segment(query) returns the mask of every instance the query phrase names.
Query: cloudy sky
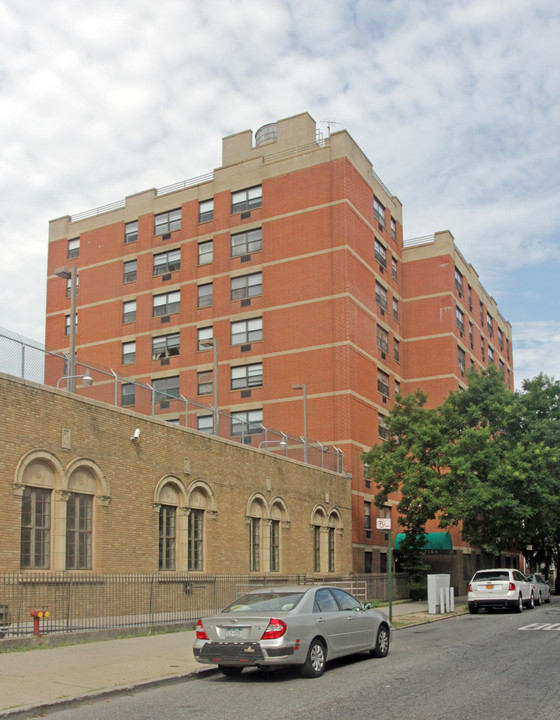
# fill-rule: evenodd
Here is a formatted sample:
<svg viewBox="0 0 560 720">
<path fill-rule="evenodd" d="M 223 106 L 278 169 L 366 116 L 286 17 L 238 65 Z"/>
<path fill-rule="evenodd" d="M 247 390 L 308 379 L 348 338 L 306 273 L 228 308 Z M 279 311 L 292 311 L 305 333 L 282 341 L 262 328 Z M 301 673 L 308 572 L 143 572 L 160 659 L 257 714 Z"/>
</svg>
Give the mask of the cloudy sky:
<svg viewBox="0 0 560 720">
<path fill-rule="evenodd" d="M 221 137 L 306 111 L 318 121 L 336 121 L 332 129 L 347 129 L 372 162 L 375 170 L 404 206 L 405 237 L 410 238 L 449 228 L 465 258 L 475 266 L 482 282 L 513 326 L 516 384 L 541 372 L 560 379 L 560 2 L 553 0 L 161 0 L 0 0 L 0 248 L 0 327 L 43 341 L 48 220 L 124 199 L 126 195 L 204 174 L 221 164 Z"/>
</svg>

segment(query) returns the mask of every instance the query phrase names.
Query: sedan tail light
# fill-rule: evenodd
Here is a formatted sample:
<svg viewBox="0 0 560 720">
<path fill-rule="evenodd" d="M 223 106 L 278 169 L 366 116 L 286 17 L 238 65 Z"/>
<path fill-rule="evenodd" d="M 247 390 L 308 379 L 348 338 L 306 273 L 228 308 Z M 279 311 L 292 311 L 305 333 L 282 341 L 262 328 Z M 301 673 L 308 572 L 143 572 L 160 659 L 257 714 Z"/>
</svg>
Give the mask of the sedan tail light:
<svg viewBox="0 0 560 720">
<path fill-rule="evenodd" d="M 468 585 L 468 592 L 472 592 L 472 585 L 470 582 Z"/>
<path fill-rule="evenodd" d="M 514 591 L 516 590 L 516 586 L 514 582 L 510 582 L 509 585 L 509 591 Z"/>
<path fill-rule="evenodd" d="M 287 625 L 281 620 L 272 618 L 261 639 L 263 640 L 268 639 L 276 639 L 282 637 L 285 633 L 287 629 Z"/>
<path fill-rule="evenodd" d="M 196 630 L 196 638 L 200 640 L 209 640 L 208 636 L 204 628 L 202 621 L 200 619 L 197 621 Z"/>
</svg>

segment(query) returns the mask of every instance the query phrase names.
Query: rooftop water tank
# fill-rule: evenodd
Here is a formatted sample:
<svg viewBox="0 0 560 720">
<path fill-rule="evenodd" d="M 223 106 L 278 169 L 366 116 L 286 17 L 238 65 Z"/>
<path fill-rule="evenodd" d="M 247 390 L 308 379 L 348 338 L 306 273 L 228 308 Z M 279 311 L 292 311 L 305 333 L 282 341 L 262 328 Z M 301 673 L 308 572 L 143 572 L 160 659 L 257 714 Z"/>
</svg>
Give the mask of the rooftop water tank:
<svg viewBox="0 0 560 720">
<path fill-rule="evenodd" d="M 272 123 L 261 126 L 256 132 L 255 135 L 255 147 L 261 146 L 265 144 L 277 141 L 278 136 L 277 123 Z"/>
</svg>

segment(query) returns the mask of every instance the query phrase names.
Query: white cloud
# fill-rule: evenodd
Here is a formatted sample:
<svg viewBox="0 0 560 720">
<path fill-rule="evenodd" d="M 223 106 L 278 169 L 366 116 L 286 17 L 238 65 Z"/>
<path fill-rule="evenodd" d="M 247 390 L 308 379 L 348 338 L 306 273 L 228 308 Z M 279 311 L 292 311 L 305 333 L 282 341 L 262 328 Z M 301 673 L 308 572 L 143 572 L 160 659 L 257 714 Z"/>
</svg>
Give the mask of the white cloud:
<svg viewBox="0 0 560 720">
<path fill-rule="evenodd" d="M 163 0 L 156 4 L 143 0 L 51 0 L 5 0 L 0 5 L 0 88 L 3 100 L 0 118 L 0 189 L 4 201 L 0 229 L 3 262 L 0 289 L 0 324 L 39 339 L 43 336 L 48 219 L 122 199 L 125 195 L 209 172 L 220 163 L 221 137 L 307 110 L 318 120 L 337 120 L 358 142 L 383 180 L 403 202 L 407 238 L 448 228 L 517 332 L 535 332 L 533 340 L 515 341 L 516 377 L 537 374 L 540 363 L 549 368 L 546 354 L 538 354 L 539 338 L 553 333 L 550 324 L 533 331 L 543 312 L 559 315 L 555 288 L 550 289 L 549 302 L 535 304 L 533 321 L 522 327 L 512 275 L 527 265 L 534 269 L 532 282 L 538 282 L 538 268 L 560 260 L 560 71 L 557 59 L 560 13 L 556 0 L 466 0 L 462 1 L 354 0 Z"/>
</svg>

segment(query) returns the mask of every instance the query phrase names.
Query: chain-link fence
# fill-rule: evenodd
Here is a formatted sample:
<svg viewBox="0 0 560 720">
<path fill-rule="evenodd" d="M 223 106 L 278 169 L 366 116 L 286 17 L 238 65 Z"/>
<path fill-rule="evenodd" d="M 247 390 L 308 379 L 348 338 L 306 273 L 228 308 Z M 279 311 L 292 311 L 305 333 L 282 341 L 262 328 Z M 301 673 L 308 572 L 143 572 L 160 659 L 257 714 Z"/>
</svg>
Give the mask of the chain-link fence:
<svg viewBox="0 0 560 720">
<path fill-rule="evenodd" d="M 339 473 L 344 473 L 344 454 L 339 448 L 308 440 L 266 427 L 262 422 L 262 411 L 248 411 L 229 414 L 219 411 L 210 404 L 204 404 L 180 394 L 178 380 L 163 378 L 155 385 L 118 375 L 113 369 L 90 363 L 78 358 L 71 376 L 68 355 L 49 350 L 42 344 L 0 327 L 0 371 L 21 378 L 63 389 L 75 389 L 76 394 L 164 420 L 176 424 L 232 440 Z"/>
<path fill-rule="evenodd" d="M 0 575 L 0 636 L 19 637 L 33 634 L 35 623 L 31 613 L 42 613 L 38 628 L 41 634 L 154 626 L 195 621 L 200 616 L 213 614 L 241 595 L 255 588 L 291 584 L 304 585 L 325 583 L 342 587 L 363 601 L 387 601 L 389 578 L 388 574 L 313 577 L 302 574 L 278 575 L 199 575 L 180 573 L 171 575 L 157 574 L 129 574 L 85 575 L 46 572 L 31 574 L 11 573 Z M 410 593 L 407 574 L 392 574 L 392 595 L 394 599 L 406 599 Z"/>
</svg>

